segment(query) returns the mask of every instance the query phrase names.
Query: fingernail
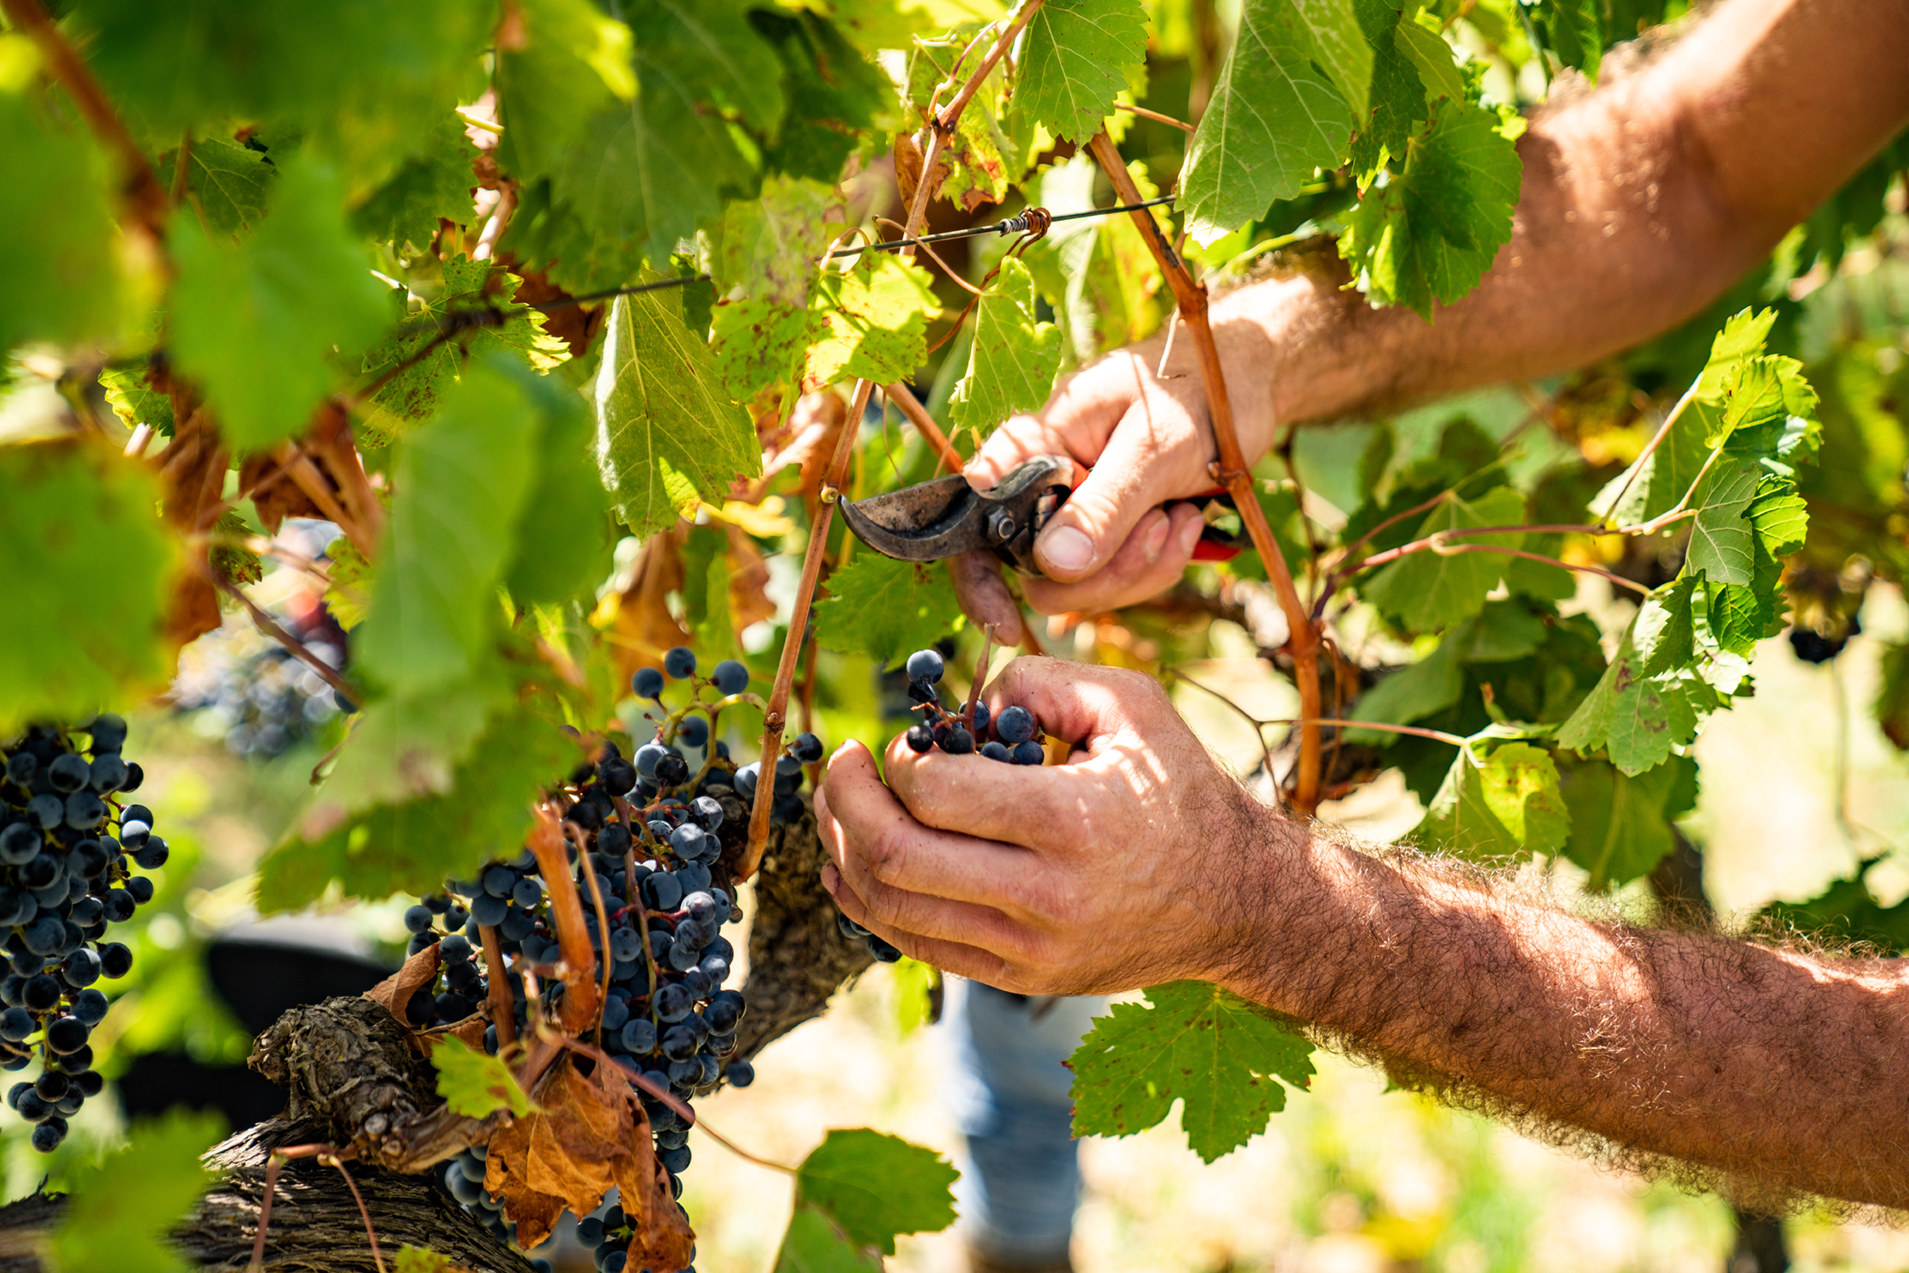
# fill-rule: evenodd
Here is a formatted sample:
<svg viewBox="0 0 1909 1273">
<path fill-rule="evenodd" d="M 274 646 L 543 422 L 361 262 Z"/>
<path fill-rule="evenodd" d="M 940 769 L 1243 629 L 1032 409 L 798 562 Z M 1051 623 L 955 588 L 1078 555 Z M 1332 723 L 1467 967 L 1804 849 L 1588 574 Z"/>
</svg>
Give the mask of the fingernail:
<svg viewBox="0 0 1909 1273">
<path fill-rule="evenodd" d="M 1157 561 L 1165 544 L 1171 525 L 1171 518 L 1163 511 L 1157 510 L 1148 516 L 1147 523 L 1143 529 L 1141 544 L 1146 561 L 1151 564 Z"/>
<path fill-rule="evenodd" d="M 1085 533 L 1072 526 L 1062 526 L 1046 531 L 1038 544 L 1040 556 L 1052 567 L 1063 571 L 1075 571 L 1083 569 L 1093 560 L 1093 544 Z"/>
<path fill-rule="evenodd" d="M 1179 548 L 1181 556 L 1186 556 L 1191 554 L 1203 531 L 1204 525 L 1203 519 L 1191 519 L 1182 529 L 1179 538 Z"/>
</svg>

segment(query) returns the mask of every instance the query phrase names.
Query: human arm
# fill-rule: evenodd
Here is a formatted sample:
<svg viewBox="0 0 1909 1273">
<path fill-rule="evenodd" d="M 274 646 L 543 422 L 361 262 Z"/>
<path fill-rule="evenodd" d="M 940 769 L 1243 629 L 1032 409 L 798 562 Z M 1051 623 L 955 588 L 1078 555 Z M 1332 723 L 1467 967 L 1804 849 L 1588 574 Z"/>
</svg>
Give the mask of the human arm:
<svg viewBox="0 0 1909 1273">
<path fill-rule="evenodd" d="M 824 878 L 847 914 L 907 952 L 956 973 L 1025 993 L 1116 991 L 1187 977 L 1213 981 L 1413 1073 L 1534 1123 L 1589 1132 L 1637 1154 L 1669 1156 L 1723 1174 L 1765 1199 L 1797 1191 L 1899 1207 L 1909 1198 L 1909 963 L 1820 957 L 1712 936 L 1585 920 L 1500 881 L 1405 857 L 1376 858 L 1312 834 L 1259 805 L 1218 769 L 1149 677 L 1025 658 L 1010 665 L 987 693 L 996 711 L 1013 701 L 1029 707 L 1052 734 L 1084 740 L 1069 765 L 1019 768 L 972 756 L 890 750 L 885 787 L 869 754 L 852 743 L 836 755 L 816 805 L 832 860 Z"/>
<path fill-rule="evenodd" d="M 1902 0 L 1727 0 L 1646 65 L 1629 73 L 1610 72 L 1597 90 L 1539 113 L 1517 145 L 1525 171 L 1512 236 L 1477 289 L 1428 323 L 1406 310 L 1369 308 L 1336 268 L 1248 286 L 1214 302 L 1212 319 L 1244 450 L 1254 460 L 1267 453 L 1281 426 L 1375 410 L 1482 385 L 1567 370 L 1637 343 L 1693 315 L 1740 277 L 1909 121 L 1909 4 Z M 990 439 L 967 471 L 985 484 L 1029 454 L 1063 451 L 1094 469 L 1043 535 L 1036 554 L 1050 578 L 1023 581 L 1028 602 L 1041 612 L 1090 611 L 1130 603 L 1172 584 L 1191 550 L 1191 510 L 1168 515 L 1160 506 L 1208 488 L 1214 452 L 1193 352 L 1183 333 L 1158 379 L 1162 337 L 1111 355 L 1063 383 L 1040 415 L 1012 419 Z M 1005 598 L 971 570 L 958 579 L 974 613 Z"/>
</svg>

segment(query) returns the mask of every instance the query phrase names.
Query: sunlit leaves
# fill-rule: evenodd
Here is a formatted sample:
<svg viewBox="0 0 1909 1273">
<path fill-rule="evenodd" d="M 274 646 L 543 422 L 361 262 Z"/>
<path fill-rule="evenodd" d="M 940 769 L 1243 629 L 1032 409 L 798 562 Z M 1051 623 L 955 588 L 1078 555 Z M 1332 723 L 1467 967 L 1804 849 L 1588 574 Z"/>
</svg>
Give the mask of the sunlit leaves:
<svg viewBox="0 0 1909 1273">
<path fill-rule="evenodd" d="M 734 201 L 725 210 L 715 272 L 720 290 L 739 286 L 747 298 L 798 306 L 806 304 L 819 258 L 840 226 L 830 225 L 831 215 L 839 218 L 844 212 L 832 188 L 819 181 L 777 176 L 764 181 L 759 199 Z"/>
<path fill-rule="evenodd" d="M 497 149 L 498 159 L 510 173 L 528 179 L 557 171 L 565 151 L 574 143 L 593 112 L 616 100 L 629 101 L 636 93 L 632 35 L 627 25 L 608 16 L 590 0 L 525 0 L 513 10 L 513 23 L 497 54 L 498 99 L 503 130 Z"/>
<path fill-rule="evenodd" d="M 730 479 L 760 474 L 761 455 L 749 417 L 720 388 L 707 344 L 683 325 L 679 300 L 666 291 L 617 298 L 610 317 L 595 392 L 597 415 L 596 455 L 600 477 L 623 521 L 640 537 L 672 524 L 681 511 L 701 497 L 720 504 Z"/>
<path fill-rule="evenodd" d="M 359 350 L 377 337 L 389 318 L 384 289 L 371 275 L 366 255 L 346 228 L 342 208 L 344 188 L 334 171 L 303 158 L 281 164 L 271 209 L 248 237 L 234 245 L 211 240 L 192 219 L 175 220 L 170 243 L 179 275 L 172 291 L 171 350 L 178 368 L 201 383 L 226 440 L 241 452 L 262 448 L 303 429 L 336 378 L 332 350 Z"/>
<path fill-rule="evenodd" d="M 1112 111 L 1115 94 L 1125 87 L 1124 68 L 1144 61 L 1146 50 L 1146 12 L 1139 0 L 1047 0 L 1029 22 L 1015 89 L 1015 106 L 1046 125 L 1056 139 L 1084 143 L 1102 128 L 1102 120 Z"/>
<path fill-rule="evenodd" d="M 1353 118 L 1340 93 L 1313 66 L 1311 36 L 1300 23 L 1290 0 L 1245 0 L 1237 38 L 1188 150 L 1181 194 L 1191 236 L 1206 243 L 1263 214 L 1273 201 L 1292 198 L 1317 168 L 1336 166 L 1345 151 Z"/>
<path fill-rule="evenodd" d="M 455 1036 L 445 1036 L 431 1049 L 430 1060 L 437 1073 L 436 1089 L 452 1113 L 482 1119 L 499 1110 L 507 1111 L 514 1117 L 523 1117 L 532 1111 L 532 1103 L 502 1058 L 476 1051 Z"/>
<path fill-rule="evenodd" d="M 219 1138 L 220 1116 L 178 1108 L 163 1118 L 140 1122 L 129 1128 L 126 1143 L 91 1166 L 82 1168 L 68 1193 L 65 1208 L 48 1242 L 51 1266 L 76 1273 L 110 1269 L 133 1273 L 181 1273 L 190 1266 L 169 1239 L 193 1206 L 218 1177 L 204 1168 L 199 1156 Z"/>
<path fill-rule="evenodd" d="M 890 253 L 866 253 L 853 268 L 843 272 L 825 271 L 816 282 L 811 306 L 824 317 L 828 330 L 809 349 L 804 386 L 816 389 L 844 378 L 864 378 L 883 384 L 910 379 L 925 357 L 927 323 L 941 312 L 925 270 Z"/>
<path fill-rule="evenodd" d="M 146 469 L 108 450 L 64 444 L 38 444 L 0 449 L 0 593 L 15 620 L 0 626 L 0 736 L 8 736 L 23 722 L 42 719 L 82 720 L 162 685 L 166 671 L 161 628 L 180 547 L 155 516 L 160 490 Z"/>
<path fill-rule="evenodd" d="M 1430 842 L 1447 851 L 1477 860 L 1555 853 L 1570 833 L 1570 815 L 1559 787 L 1559 772 L 1548 751 L 1523 741 L 1497 744 L 1477 743 L 1461 749 L 1432 805 L 1422 832 Z"/>
<path fill-rule="evenodd" d="M 956 1218 L 951 1190 L 958 1173 L 942 1156 L 930 1150 L 869 1129 L 833 1130 L 797 1169 L 797 1200 L 823 1210 L 857 1246 L 872 1246 L 888 1256 L 894 1254 L 896 1235 L 941 1230 Z"/>
<path fill-rule="evenodd" d="M 1633 776 L 1661 764 L 1670 756 L 1673 747 L 1686 745 L 1694 739 L 1699 722 L 1725 700 L 1688 665 L 1654 675 L 1646 674 L 1646 658 L 1635 645 L 1636 624 L 1626 632 L 1602 678 L 1556 734 L 1558 745 L 1586 754 L 1602 749 L 1622 773 Z"/>
<path fill-rule="evenodd" d="M 1045 404 L 1061 362 L 1062 336 L 1055 324 L 1037 321 L 1034 282 L 1026 266 L 1015 257 L 1003 260 L 999 275 L 978 303 L 968 365 L 951 398 L 951 417 L 957 426 L 975 428 L 984 437 L 1015 411 L 1032 411 Z"/>
<path fill-rule="evenodd" d="M 1074 1129 L 1077 1135 L 1131 1135 L 1161 1123 L 1176 1100 L 1182 1102 L 1181 1122 L 1193 1150 L 1209 1164 L 1265 1129 L 1271 1114 L 1285 1107 L 1286 1090 L 1275 1077 L 1304 1090 L 1312 1077 L 1311 1045 L 1232 993 L 1204 982 L 1180 981 L 1146 989 L 1146 1003 L 1118 1003 L 1098 1019 L 1068 1062 L 1073 1072 Z"/>
<path fill-rule="evenodd" d="M 951 631 L 961 613 L 945 568 L 941 563 L 924 564 L 899 561 L 864 550 L 828 580 L 829 597 L 818 602 L 813 611 L 817 642 L 828 649 L 869 654 L 888 668 L 899 664 L 912 651 L 932 645 Z"/>
<path fill-rule="evenodd" d="M 1373 52 L 1356 17 L 1354 0 L 1291 0 L 1301 24 L 1311 36 L 1313 58 L 1328 74 L 1355 117 L 1367 112 L 1373 63 Z"/>
<path fill-rule="evenodd" d="M 1373 303 L 1403 304 L 1429 319 L 1435 302 L 1449 305 L 1473 289 L 1511 233 L 1511 215 L 1519 193 L 1522 167 L 1512 139 L 1517 133 L 1495 111 L 1448 100 L 1439 105 L 1430 133 L 1409 141 L 1403 171 L 1369 189 L 1350 215 L 1338 251 L 1354 270 L 1361 289 Z M 1400 23 L 1400 34 L 1412 24 Z"/>
<path fill-rule="evenodd" d="M 1487 595 L 1503 576 L 1508 558 L 1492 549 L 1519 547 L 1523 534 L 1516 532 L 1463 536 L 1445 541 L 1455 552 L 1432 550 L 1413 552 L 1383 566 L 1361 586 L 1366 599 L 1414 631 L 1437 631 L 1479 613 Z M 1515 526 L 1524 520 L 1524 500 L 1514 489 L 1500 485 L 1471 500 L 1455 496 L 1439 504 L 1418 524 L 1413 540 L 1425 540 L 1441 532 L 1496 526 Z"/>
</svg>

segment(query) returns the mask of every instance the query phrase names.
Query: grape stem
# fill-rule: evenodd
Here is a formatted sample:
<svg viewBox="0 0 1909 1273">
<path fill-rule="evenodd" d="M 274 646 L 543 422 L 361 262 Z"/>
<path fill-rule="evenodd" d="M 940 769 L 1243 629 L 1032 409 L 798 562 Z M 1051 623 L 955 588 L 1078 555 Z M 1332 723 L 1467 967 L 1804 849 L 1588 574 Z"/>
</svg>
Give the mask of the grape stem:
<svg viewBox="0 0 1909 1273">
<path fill-rule="evenodd" d="M 1520 549 L 1494 545 L 1450 543 L 1449 532 L 1440 532 L 1431 536 L 1367 558 L 1353 573 L 1358 573 L 1415 553 L 1427 551 L 1443 556 L 1471 553 L 1491 553 L 1526 559 L 1571 571 L 1595 575 L 1629 590 L 1648 596 L 1652 590 L 1647 586 L 1603 568 L 1564 561 L 1556 558 Z M 1515 531 L 1523 528 L 1498 528 L 1502 531 Z"/>
<path fill-rule="evenodd" d="M 940 464 L 945 464 L 951 473 L 958 474 L 964 471 L 964 461 L 923 405 L 906 385 L 897 383 L 884 386 L 884 392 L 937 454 Z"/>
<path fill-rule="evenodd" d="M 496 927 L 480 925 L 480 939 L 485 961 L 488 981 L 488 995 L 500 1053 L 516 1040 L 513 1000 Z"/>
<path fill-rule="evenodd" d="M 750 1163 L 794 1177 L 799 1175 L 799 1169 L 780 1162 L 762 1157 L 742 1148 L 717 1131 L 703 1119 L 698 1119 L 692 1124 L 695 1128 L 708 1135 L 720 1145 Z"/>
<path fill-rule="evenodd" d="M 775 796 L 774 765 L 780 753 L 788 706 L 801 648 L 807 639 L 810 613 L 826 552 L 835 505 L 844 484 L 862 419 L 875 386 L 871 380 L 858 380 L 848 415 L 826 470 L 773 686 L 766 708 L 760 755 L 759 780 L 751 812 L 748 836 L 733 875 L 738 882 L 751 878 L 759 866 L 767 844 L 770 816 Z M 997 62 L 1040 6 L 1043 0 L 1030 0 L 994 44 L 952 102 L 930 120 L 921 173 L 904 230 L 905 239 L 920 232 L 935 183 L 935 171 L 944 142 L 954 132 L 961 115 Z M 913 245 L 900 250 L 905 260 L 913 257 Z"/>
<path fill-rule="evenodd" d="M 528 842 L 547 888 L 552 922 L 557 932 L 562 965 L 558 973 L 566 990 L 559 1011 L 559 1024 L 568 1035 L 580 1034 L 595 1019 L 597 1011 L 597 987 L 591 975 L 596 966 L 577 889 L 569 868 L 566 849 L 567 842 L 558 819 L 558 813 L 549 803 L 538 807 Z"/>
<path fill-rule="evenodd" d="M 1322 702 L 1318 657 L 1320 634 L 1297 590 L 1292 574 L 1272 535 L 1239 440 L 1223 371 L 1209 320 L 1207 291 L 1177 254 L 1148 209 L 1130 213 L 1174 293 L 1183 322 L 1195 346 L 1219 458 L 1209 471 L 1228 489 L 1288 622 L 1287 649 L 1294 662 L 1294 678 L 1301 697 L 1302 716 L 1309 719 L 1321 716 Z M 1319 801 L 1321 769 L 1321 735 L 1317 725 L 1304 725 L 1291 802 L 1300 813 L 1310 816 Z M 1109 178 L 1121 203 L 1141 204 L 1141 194 L 1111 140 L 1103 130 L 1092 138 L 1088 147 Z"/>
<path fill-rule="evenodd" d="M 374 1227 L 363 1199 L 354 1180 L 346 1168 L 342 1156 L 336 1151 L 322 1153 L 316 1158 L 320 1164 L 335 1167 L 343 1177 L 351 1193 L 363 1219 L 376 1273 L 386 1273 Z"/>
<path fill-rule="evenodd" d="M 215 586 L 240 602 L 258 628 L 277 641 L 291 653 L 305 663 L 339 694 L 345 697 L 354 707 L 364 700 L 359 691 L 295 637 L 278 624 L 240 588 L 219 576 L 205 566 L 206 575 Z"/>
<path fill-rule="evenodd" d="M 610 923 L 595 869 L 579 831 L 575 837 L 580 873 L 588 885 L 595 913 L 599 926 L 598 931 L 602 952 L 597 962 L 600 970 L 600 985 L 598 991 L 598 1002 L 592 1015 L 595 1038 L 598 1047 L 602 1044 L 601 1020 L 603 1007 L 607 1002 L 612 971 L 609 951 Z"/>
</svg>

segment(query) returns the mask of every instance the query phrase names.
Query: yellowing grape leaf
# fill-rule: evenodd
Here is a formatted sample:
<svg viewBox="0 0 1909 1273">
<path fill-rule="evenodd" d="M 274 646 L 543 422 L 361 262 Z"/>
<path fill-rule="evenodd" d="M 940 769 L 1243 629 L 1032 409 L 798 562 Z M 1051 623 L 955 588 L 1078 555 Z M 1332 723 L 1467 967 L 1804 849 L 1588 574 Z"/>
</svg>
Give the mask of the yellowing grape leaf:
<svg viewBox="0 0 1909 1273">
<path fill-rule="evenodd" d="M 1054 138 L 1083 144 L 1102 128 L 1104 118 L 1114 111 L 1114 95 L 1126 86 L 1125 68 L 1145 61 L 1147 13 L 1140 0 L 1047 0 L 1028 23 L 1014 91 L 1015 106 L 1046 126 Z"/>
<path fill-rule="evenodd" d="M 1235 45 L 1223 67 L 1211 101 L 1188 148 L 1181 194 L 1189 234 L 1204 245 L 1263 215 L 1274 201 L 1292 198 L 1317 169 L 1337 166 L 1345 152 L 1354 118 L 1338 90 L 1312 64 L 1312 38 L 1302 26 L 1290 0 L 1245 0 Z"/>
<path fill-rule="evenodd" d="M 508 1111 L 514 1118 L 524 1117 L 535 1108 L 505 1062 L 499 1057 L 474 1050 L 457 1037 L 448 1035 L 441 1038 L 431 1050 L 429 1059 L 437 1072 L 436 1090 L 453 1113 L 482 1120 L 498 1110 Z"/>
<path fill-rule="evenodd" d="M 897 666 L 913 651 L 930 645 L 952 631 L 962 614 L 944 565 L 901 562 L 864 549 L 827 581 L 828 597 L 818 602 L 813 610 L 817 642 L 828 649 L 869 654 L 887 667 Z"/>
<path fill-rule="evenodd" d="M 309 159 L 294 157 L 282 163 L 271 208 L 249 237 L 234 245 L 209 239 L 192 217 L 173 221 L 170 244 L 179 275 L 171 293 L 171 351 L 179 369 L 202 384 L 226 440 L 240 453 L 263 448 L 302 430 L 337 378 L 331 355 L 334 348 L 351 354 L 372 343 L 390 319 L 385 288 L 371 276 L 368 259 L 345 225 L 342 209 L 344 186 L 333 171 Z"/>
<path fill-rule="evenodd" d="M 1178 981 L 1146 989 L 1146 1003 L 1118 1003 L 1096 1021 L 1070 1059 L 1075 1135 L 1132 1135 L 1162 1122 L 1176 1100 L 1182 1101 L 1181 1122 L 1193 1150 L 1209 1164 L 1264 1130 L 1272 1113 L 1284 1108 L 1287 1093 L 1274 1076 L 1304 1090 L 1312 1077 L 1311 1045 L 1236 995 L 1204 982 Z"/>
<path fill-rule="evenodd" d="M 760 474 L 760 451 L 750 417 L 719 388 L 709 347 L 683 324 L 679 300 L 666 291 L 617 298 L 612 309 L 595 390 L 597 425 L 596 455 L 602 482 L 621 518 L 639 538 L 671 525 L 688 502 L 699 497 L 721 505 L 731 479 Z"/>
<path fill-rule="evenodd" d="M 829 225 L 831 212 L 839 221 L 843 210 L 832 188 L 822 182 L 777 175 L 764 180 L 759 199 L 731 202 L 724 212 L 721 240 L 714 272 L 721 291 L 739 286 L 747 298 L 799 307 L 806 306 L 819 259 L 837 227 Z"/>
<path fill-rule="evenodd" d="M 791 392 L 802 379 L 809 346 L 828 329 L 826 321 L 812 310 L 794 305 L 748 297 L 717 302 L 713 312 L 711 353 L 715 370 L 729 396 L 739 402 L 750 401 L 759 390 L 775 385 L 789 386 Z"/>
<path fill-rule="evenodd" d="M 1030 272 L 1018 258 L 1005 258 L 999 274 L 978 302 L 968 364 L 950 399 L 952 419 L 957 426 L 972 428 L 985 437 L 1013 412 L 1036 410 L 1046 403 L 1062 360 L 1062 333 L 1053 323 L 1037 321 L 1035 286 Z"/>
<path fill-rule="evenodd" d="M 810 308 L 827 323 L 827 332 L 810 347 L 803 388 L 811 391 L 847 378 L 864 378 L 883 384 L 909 380 L 926 356 L 926 324 L 941 312 L 925 270 L 890 253 L 866 253 L 846 272 L 824 271 L 816 281 Z"/>
</svg>

